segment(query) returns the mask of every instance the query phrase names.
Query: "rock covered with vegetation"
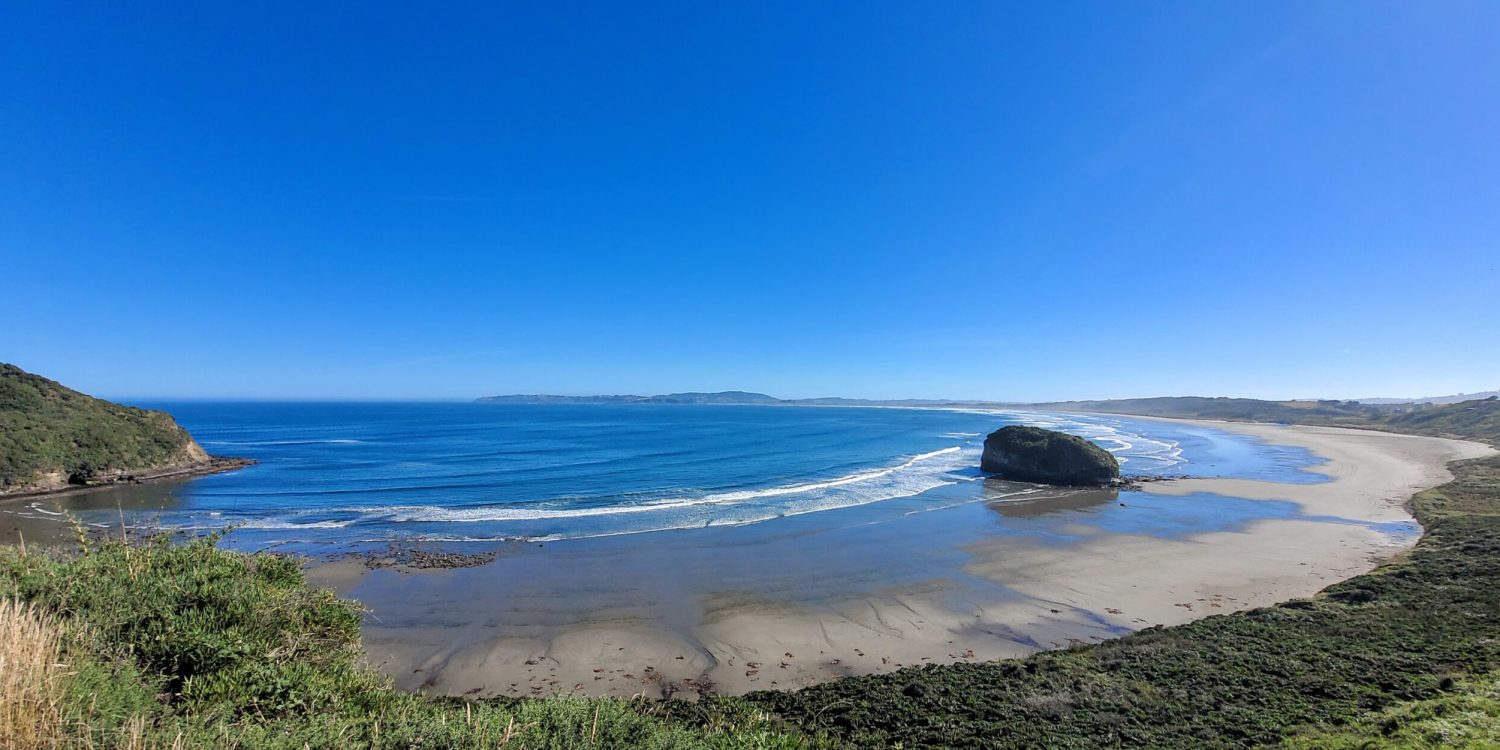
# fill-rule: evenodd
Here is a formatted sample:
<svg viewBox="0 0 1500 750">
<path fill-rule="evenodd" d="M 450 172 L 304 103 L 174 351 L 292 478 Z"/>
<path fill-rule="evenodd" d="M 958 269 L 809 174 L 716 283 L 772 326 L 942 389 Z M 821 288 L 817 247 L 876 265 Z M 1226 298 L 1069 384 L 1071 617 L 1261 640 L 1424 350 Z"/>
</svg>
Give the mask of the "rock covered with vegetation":
<svg viewBox="0 0 1500 750">
<path fill-rule="evenodd" d="M 45 491 L 190 470 L 209 465 L 211 459 L 198 443 L 166 413 L 129 407 L 95 398 L 9 364 L 0 363 L 0 495 Z"/>
<path fill-rule="evenodd" d="M 1095 444 L 1074 435 L 1035 427 L 1014 425 L 993 432 L 985 439 L 980 468 L 1011 480 L 1070 486 L 1089 486 L 1106 484 L 1120 477 L 1119 464 L 1112 454 Z"/>
</svg>

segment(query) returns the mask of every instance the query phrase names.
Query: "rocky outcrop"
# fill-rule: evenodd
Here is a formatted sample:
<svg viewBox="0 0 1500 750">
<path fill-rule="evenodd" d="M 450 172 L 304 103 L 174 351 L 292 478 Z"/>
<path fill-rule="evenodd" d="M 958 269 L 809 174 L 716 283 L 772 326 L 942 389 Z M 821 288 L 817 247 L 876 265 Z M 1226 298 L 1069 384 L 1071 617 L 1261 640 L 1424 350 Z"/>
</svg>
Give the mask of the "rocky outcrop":
<svg viewBox="0 0 1500 750">
<path fill-rule="evenodd" d="M 1010 480 L 1069 486 L 1097 486 L 1111 483 L 1120 477 L 1119 463 L 1112 454 L 1094 443 L 1070 434 L 1028 426 L 1008 426 L 992 433 L 985 439 L 980 469 Z"/>
<path fill-rule="evenodd" d="M 144 410 L 97 399 L 8 364 L 0 363 L 0 497 L 216 472 L 245 465 L 246 461 L 211 457 L 170 415 L 157 411 Z"/>
</svg>

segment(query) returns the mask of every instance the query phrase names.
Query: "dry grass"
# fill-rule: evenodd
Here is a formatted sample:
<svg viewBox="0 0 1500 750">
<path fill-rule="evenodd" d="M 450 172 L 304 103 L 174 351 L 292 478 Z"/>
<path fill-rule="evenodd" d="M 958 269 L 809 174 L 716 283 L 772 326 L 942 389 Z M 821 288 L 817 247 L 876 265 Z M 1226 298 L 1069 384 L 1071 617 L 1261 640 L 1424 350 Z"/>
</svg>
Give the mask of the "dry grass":
<svg viewBox="0 0 1500 750">
<path fill-rule="evenodd" d="M 184 737 L 178 733 L 169 744 L 157 740 L 149 734 L 149 728 L 145 719 L 141 717 L 133 717 L 127 721 L 122 731 L 116 750 L 185 750 Z"/>
<path fill-rule="evenodd" d="M 0 748 L 7 750 L 56 750 L 66 743 L 66 723 L 62 705 L 67 667 L 61 663 L 61 632 L 57 624 L 30 605 L 24 605 L 12 599 L 4 598 L 0 600 Z"/>
</svg>

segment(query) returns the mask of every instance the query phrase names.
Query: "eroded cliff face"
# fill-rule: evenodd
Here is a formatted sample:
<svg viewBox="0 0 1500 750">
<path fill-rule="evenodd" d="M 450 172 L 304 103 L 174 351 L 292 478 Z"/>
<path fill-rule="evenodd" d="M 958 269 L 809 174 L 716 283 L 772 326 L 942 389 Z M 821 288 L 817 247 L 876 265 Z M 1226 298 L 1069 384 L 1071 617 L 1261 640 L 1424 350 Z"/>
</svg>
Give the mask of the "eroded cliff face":
<svg viewBox="0 0 1500 750">
<path fill-rule="evenodd" d="M 1119 465 L 1114 456 L 1098 445 L 1070 434 L 1028 426 L 1009 426 L 991 433 L 985 440 L 980 469 L 1011 480 L 1069 486 L 1098 486 L 1113 482 L 1120 477 Z"/>
<path fill-rule="evenodd" d="M 37 493 L 213 470 L 217 463 L 168 413 L 140 409 L 97 399 L 11 365 L 0 363 L 0 496 Z"/>
<path fill-rule="evenodd" d="M 36 473 L 31 480 L 9 484 L 0 489 L 0 497 L 44 493 L 87 487 L 136 482 L 173 476 L 207 472 L 216 468 L 217 462 L 191 437 L 181 449 L 164 460 L 138 466 L 127 466 L 99 469 L 66 471 L 62 469 L 49 469 Z"/>
</svg>

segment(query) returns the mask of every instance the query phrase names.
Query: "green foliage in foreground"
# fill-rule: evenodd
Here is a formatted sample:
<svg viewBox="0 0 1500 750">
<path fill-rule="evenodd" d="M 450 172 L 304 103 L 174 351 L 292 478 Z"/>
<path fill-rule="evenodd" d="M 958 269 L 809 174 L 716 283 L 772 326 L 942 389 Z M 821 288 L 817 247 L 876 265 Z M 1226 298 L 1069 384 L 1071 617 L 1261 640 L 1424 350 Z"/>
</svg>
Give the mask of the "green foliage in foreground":
<svg viewBox="0 0 1500 750">
<path fill-rule="evenodd" d="M 132 408 L 94 398 L 8 364 L 0 363 L 0 493 L 27 485 L 46 472 L 57 472 L 79 484 L 101 473 L 114 471 L 141 472 L 178 459 L 193 445 L 191 437 L 166 413 Z"/>
<path fill-rule="evenodd" d="M 248 555 L 219 550 L 211 538 L 175 545 L 163 538 L 138 546 L 110 540 L 69 556 L 0 548 L 0 594 L 36 603 L 66 626 L 69 722 L 76 747 L 309 748 L 808 748 L 816 744 L 781 730 L 760 711 L 733 701 L 719 702 L 691 728 L 652 716 L 658 704 L 610 699 L 565 698 L 479 702 L 434 698 L 392 690 L 388 681 L 360 665 L 357 637 L 361 612 L 352 604 L 306 584 L 294 560 L 266 554 Z"/>
<path fill-rule="evenodd" d="M 1436 698 L 1399 704 L 1384 711 L 1367 715 L 1344 727 L 1314 729 L 1302 732 L 1283 743 L 1288 750 L 1424 750 L 1430 748 L 1449 748 L 1455 750 L 1490 750 L 1500 747 L 1500 674 L 1492 674 L 1482 678 L 1456 683 L 1453 691 Z"/>
<path fill-rule="evenodd" d="M 1500 457 L 1453 464 L 1456 481 L 1415 496 L 1412 506 L 1427 532 L 1412 553 L 1369 574 L 1331 586 L 1314 599 L 1206 619 L 1170 628 L 1155 628 L 1095 646 L 988 664 L 952 664 L 849 679 L 789 693 L 753 693 L 745 698 L 809 729 L 824 730 L 856 747 L 952 748 L 1053 747 L 1239 748 L 1278 744 L 1299 725 L 1292 747 L 1441 747 L 1422 743 L 1446 731 L 1476 747 L 1494 747 L 1494 671 L 1500 667 Z M 1481 401 L 1434 408 L 1419 422 L 1399 425 L 1408 431 L 1470 436 L 1500 444 L 1500 428 L 1475 429 L 1474 425 L 1494 425 L 1500 402 Z"/>
</svg>

